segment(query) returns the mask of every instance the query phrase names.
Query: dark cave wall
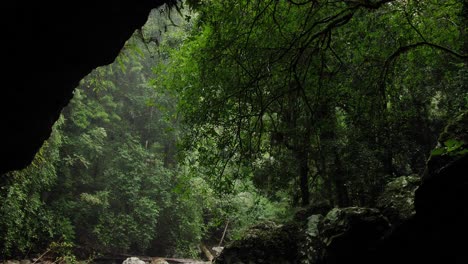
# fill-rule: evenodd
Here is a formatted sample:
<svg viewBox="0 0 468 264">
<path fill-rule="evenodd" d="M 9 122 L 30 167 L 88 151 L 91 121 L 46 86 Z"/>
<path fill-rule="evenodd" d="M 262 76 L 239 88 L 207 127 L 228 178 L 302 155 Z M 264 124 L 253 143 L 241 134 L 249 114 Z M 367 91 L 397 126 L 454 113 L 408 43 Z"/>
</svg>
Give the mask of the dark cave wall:
<svg viewBox="0 0 468 264">
<path fill-rule="evenodd" d="M 2 87 L 0 91 L 0 176 L 8 171 L 22 168 L 29 164 L 44 141 L 49 137 L 53 123 L 57 120 L 61 110 L 71 99 L 73 90 L 78 84 L 80 80 L 96 67 L 111 63 L 116 57 L 126 41 L 134 31 L 145 23 L 151 9 L 158 7 L 165 3 L 175 4 L 176 0 L 97 0 L 85 1 L 63 1 L 59 2 L 37 1 L 12 1 L 3 4 L 1 17 L 2 25 L 2 75 Z"/>
</svg>

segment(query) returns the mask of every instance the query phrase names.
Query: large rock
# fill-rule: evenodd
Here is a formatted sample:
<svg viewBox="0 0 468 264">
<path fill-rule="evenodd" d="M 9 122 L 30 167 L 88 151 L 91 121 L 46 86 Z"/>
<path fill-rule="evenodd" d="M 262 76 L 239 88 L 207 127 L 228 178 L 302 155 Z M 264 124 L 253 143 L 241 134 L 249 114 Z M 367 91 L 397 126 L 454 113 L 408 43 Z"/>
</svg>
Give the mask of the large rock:
<svg viewBox="0 0 468 264">
<path fill-rule="evenodd" d="M 438 146 L 432 153 L 427 165 L 422 184 L 416 192 L 415 202 L 418 225 L 421 229 L 423 249 L 426 253 L 429 263 L 468 263 L 468 209 L 468 111 L 456 118 L 448 125 L 440 136 Z"/>
<path fill-rule="evenodd" d="M 405 264 L 422 263 L 434 264 L 439 263 L 468 263 L 468 249 L 467 245 L 468 235 L 468 157 L 467 151 L 468 133 L 468 113 L 465 112 L 448 125 L 439 138 L 438 146 L 432 153 L 427 163 L 427 167 L 423 176 L 422 183 L 415 193 L 415 216 L 406 221 L 387 237 L 374 256 L 373 260 L 368 263 L 388 264 L 401 263 Z"/>
<path fill-rule="evenodd" d="M 226 247 L 216 262 L 226 264 L 257 263 L 282 264 L 297 263 L 325 263 L 329 264 L 340 263 L 357 263 L 366 259 L 368 254 L 372 253 L 376 246 L 390 227 L 389 221 L 376 209 L 353 207 L 346 208 L 334 208 L 325 216 L 315 214 L 308 217 L 305 223 L 296 221 L 283 225 L 277 225 L 273 223 L 265 223 L 252 227 L 241 240 L 236 241 Z"/>
<path fill-rule="evenodd" d="M 346 208 L 335 208 L 330 211 L 319 224 L 319 237 L 323 244 L 323 248 L 318 263 L 325 263 L 329 264 L 340 263 L 361 263 L 368 258 L 369 254 L 374 251 L 376 247 L 380 242 L 390 227 L 388 220 L 381 214 L 379 210 L 371 208 L 350 207 Z"/>
<path fill-rule="evenodd" d="M 137 257 L 128 257 L 130 258 L 125 259 L 122 264 L 145 264 L 147 263 L 141 260 Z"/>
<path fill-rule="evenodd" d="M 299 245 L 299 258 L 301 263 L 317 263 L 323 256 L 323 250 L 325 247 L 323 241 L 321 240 L 319 227 L 324 217 L 322 214 L 315 214 L 308 217 L 307 222 L 307 226 L 305 230 L 305 241 Z"/>
<path fill-rule="evenodd" d="M 165 259 L 161 258 L 155 258 L 154 260 L 153 258 L 150 264 L 169 264 Z"/>
<path fill-rule="evenodd" d="M 377 207 L 389 220 L 392 225 L 396 226 L 409 219 L 415 215 L 414 197 L 416 189 L 419 187 L 421 180 L 418 175 L 412 175 L 408 176 L 403 176 L 396 178 L 387 184 L 383 193 L 379 197 L 377 201 Z"/>
<path fill-rule="evenodd" d="M 267 264 L 288 264 L 297 263 L 297 245 L 300 235 L 300 228 L 294 224 L 278 225 L 272 222 L 264 222 L 249 229 L 245 234 L 243 238 L 232 243 L 226 246 L 218 258 L 215 263 L 222 264 L 264 263 Z"/>
</svg>

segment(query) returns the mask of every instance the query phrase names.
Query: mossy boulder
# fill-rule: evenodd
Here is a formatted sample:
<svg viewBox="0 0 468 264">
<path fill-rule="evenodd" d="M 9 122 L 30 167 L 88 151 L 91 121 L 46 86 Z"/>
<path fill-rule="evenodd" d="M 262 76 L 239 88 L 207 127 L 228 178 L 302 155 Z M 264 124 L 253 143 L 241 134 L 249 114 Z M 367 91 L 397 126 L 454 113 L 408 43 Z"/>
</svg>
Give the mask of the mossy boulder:
<svg viewBox="0 0 468 264">
<path fill-rule="evenodd" d="M 407 176 L 402 176 L 394 179 L 387 184 L 383 192 L 379 197 L 377 201 L 377 207 L 389 220 L 392 225 L 397 225 L 407 220 L 415 215 L 414 197 L 416 189 L 420 186 L 421 180 L 418 175 L 411 175 Z"/>
<path fill-rule="evenodd" d="M 358 262 L 366 259 L 368 254 L 371 254 L 384 235 L 389 229 L 390 225 L 386 218 L 382 215 L 378 209 L 354 207 L 334 208 L 325 215 L 315 214 L 308 217 L 306 221 L 298 221 L 294 220 L 284 225 L 279 225 L 272 222 L 264 222 L 249 229 L 242 239 L 233 242 L 225 248 L 215 263 L 234 264 L 269 263 L 269 264 L 322 263 L 332 264 L 333 263 Z"/>
<path fill-rule="evenodd" d="M 288 264 L 297 263 L 297 249 L 301 234 L 301 230 L 300 226 L 293 223 L 282 225 L 271 222 L 263 222 L 248 229 L 242 238 L 233 242 L 225 247 L 220 256 L 216 259 L 215 263 L 232 264 L 262 263 L 275 264 Z"/>
</svg>

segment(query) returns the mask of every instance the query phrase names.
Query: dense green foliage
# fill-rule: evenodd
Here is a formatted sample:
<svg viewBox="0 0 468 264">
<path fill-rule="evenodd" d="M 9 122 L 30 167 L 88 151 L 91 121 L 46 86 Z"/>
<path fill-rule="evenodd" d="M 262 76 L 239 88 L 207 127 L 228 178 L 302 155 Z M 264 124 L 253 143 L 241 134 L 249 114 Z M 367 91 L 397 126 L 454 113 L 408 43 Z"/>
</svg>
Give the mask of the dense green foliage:
<svg viewBox="0 0 468 264">
<path fill-rule="evenodd" d="M 144 254 L 166 256 L 197 257 L 199 244 L 217 245 L 222 240 L 236 239 L 244 228 L 260 220 L 283 220 L 291 217 L 296 208 L 320 202 L 335 206 L 373 206 L 385 183 L 397 176 L 422 173 L 427 159 L 443 126 L 468 106 L 468 97 L 466 84 L 468 35 L 466 31 L 468 3 L 459 0 L 405 1 L 318 1 L 210 0 L 189 2 L 195 11 L 174 12 L 168 20 L 163 9 L 154 11 L 145 27 L 136 32 L 113 64 L 95 70 L 83 80 L 46 143 L 28 168 L 3 176 L 0 188 L 0 240 L 3 256 L 25 256 L 49 250 L 73 260 L 72 253 L 81 258 L 106 254 Z M 460 142 L 449 138 L 436 154 L 459 153 Z"/>
<path fill-rule="evenodd" d="M 466 56 L 463 51 L 464 43 L 462 1 L 449 1 L 305 1 L 298 3 L 291 1 L 208 1 L 201 5 L 195 27 L 181 47 L 172 51 L 171 61 L 161 78 L 167 89 L 174 89 L 179 95 L 179 109 L 190 128 L 187 137 L 188 149 L 198 151 L 205 167 L 213 167 L 228 185 L 239 177 L 251 179 L 274 199 L 276 191 L 285 190 L 294 197 L 295 204 L 307 205 L 312 201 L 327 200 L 333 205 L 372 205 L 385 182 L 396 176 L 421 172 L 443 124 L 467 106 L 466 79 Z M 227 174 L 227 167 L 238 167 Z"/>
<path fill-rule="evenodd" d="M 43 247 L 44 238 L 51 239 L 60 237 L 61 233 L 66 230 L 67 222 L 60 216 L 60 212 L 55 212 L 46 206 L 43 200 L 42 194 L 48 192 L 54 185 L 57 178 L 56 167 L 59 157 L 58 149 L 62 143 L 62 138 L 60 133 L 54 132 L 49 139 L 42 147 L 31 164 L 25 169 L 21 171 L 12 172 L 6 175 L 6 181 L 0 189 L 1 200 L 0 209 L 1 214 L 0 229 L 1 236 L 0 239 L 3 254 L 16 254 L 20 252 L 26 252 L 39 245 Z M 63 124 L 63 118 L 54 125 L 56 130 Z"/>
<path fill-rule="evenodd" d="M 156 10 L 147 25 L 129 40 L 121 54 L 112 65 L 97 69 L 84 79 L 76 90 L 73 99 L 64 111 L 51 136 L 28 169 L 8 174 L 0 192 L 2 198 L 0 228 L 3 256 L 34 256 L 42 252 L 71 261 L 74 255 L 80 258 L 129 253 L 179 257 L 198 257 L 200 241 L 210 241 L 214 245 L 219 243 L 225 223 L 236 230 L 261 217 L 274 218 L 284 213 L 282 207 L 276 208 L 267 200 L 257 194 L 254 187 L 245 182 L 239 184 L 239 193 L 216 196 L 211 185 L 205 181 L 209 179 L 195 170 L 197 166 L 178 162 L 177 143 L 181 132 L 176 111 L 176 95 L 169 90 L 155 89 L 152 68 L 155 63 L 165 63 L 167 54 L 164 50 L 166 45 L 178 45 L 182 40 L 179 36 L 190 27 L 180 28 L 172 23 L 186 23 L 179 15 L 173 14 L 169 23 L 163 10 Z M 161 33 L 165 29 L 164 45 L 158 46 L 162 40 Z"/>
</svg>

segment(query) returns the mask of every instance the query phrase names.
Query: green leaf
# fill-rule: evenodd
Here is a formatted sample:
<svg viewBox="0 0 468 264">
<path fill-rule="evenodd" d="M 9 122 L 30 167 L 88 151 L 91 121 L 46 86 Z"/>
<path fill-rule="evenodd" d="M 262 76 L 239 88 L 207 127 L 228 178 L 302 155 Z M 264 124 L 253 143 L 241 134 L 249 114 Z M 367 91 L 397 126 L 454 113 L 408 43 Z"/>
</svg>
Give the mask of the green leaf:
<svg viewBox="0 0 468 264">
<path fill-rule="evenodd" d="M 438 148 L 434 149 L 431 153 L 432 156 L 439 156 L 445 153 L 447 151 L 443 148 Z"/>
<path fill-rule="evenodd" d="M 452 152 L 456 150 L 462 146 L 463 146 L 463 141 L 459 141 L 454 139 L 450 139 L 446 141 L 445 140 L 444 144 L 448 153 Z"/>
</svg>

